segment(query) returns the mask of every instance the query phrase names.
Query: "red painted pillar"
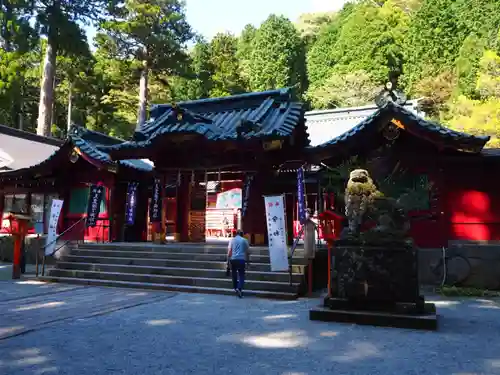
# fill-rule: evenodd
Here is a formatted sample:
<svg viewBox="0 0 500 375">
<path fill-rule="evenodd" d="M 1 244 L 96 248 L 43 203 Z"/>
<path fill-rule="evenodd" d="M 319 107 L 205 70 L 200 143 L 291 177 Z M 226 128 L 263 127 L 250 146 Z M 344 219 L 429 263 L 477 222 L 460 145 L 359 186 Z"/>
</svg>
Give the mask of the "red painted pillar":
<svg viewBox="0 0 500 375">
<path fill-rule="evenodd" d="M 185 174 L 181 174 L 180 179 L 180 183 L 177 189 L 177 196 L 176 207 L 177 211 L 176 220 L 176 240 L 180 242 L 189 242 L 189 213 L 190 199 L 189 201 L 190 193 L 190 176 Z"/>
<path fill-rule="evenodd" d="M 14 242 L 13 264 L 12 267 L 12 279 L 19 279 L 21 275 L 21 245 L 22 247 L 21 240 L 21 235 L 19 234 L 13 234 Z"/>
<path fill-rule="evenodd" d="M 294 240 L 293 227 L 293 223 L 294 202 L 295 204 L 294 195 L 292 194 L 286 194 L 285 196 L 286 206 L 286 210 L 285 214 L 287 229 L 287 242 L 288 246 L 292 245 Z"/>
<path fill-rule="evenodd" d="M 25 237 L 27 230 L 27 219 L 17 219 L 13 217 L 10 217 L 11 228 L 11 232 L 14 240 L 13 259 L 12 274 L 12 279 L 19 279 L 21 276 L 21 255 L 22 247 Z"/>
<path fill-rule="evenodd" d="M 265 235 L 267 232 L 267 227 L 264 202 L 263 193 L 264 195 L 264 185 L 267 178 L 263 175 L 259 173 L 254 176 L 250 186 L 247 212 L 244 218 L 242 218 L 242 229 L 249 241 L 253 245 L 262 245 L 266 244 Z"/>
</svg>

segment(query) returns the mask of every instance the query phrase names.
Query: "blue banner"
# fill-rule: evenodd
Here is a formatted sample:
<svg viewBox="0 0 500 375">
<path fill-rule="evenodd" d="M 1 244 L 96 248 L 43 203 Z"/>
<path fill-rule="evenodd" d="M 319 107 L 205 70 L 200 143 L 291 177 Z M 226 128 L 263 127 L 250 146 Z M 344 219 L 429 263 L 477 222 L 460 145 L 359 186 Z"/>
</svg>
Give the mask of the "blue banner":
<svg viewBox="0 0 500 375">
<path fill-rule="evenodd" d="M 126 201 L 125 224 L 130 226 L 134 225 L 135 219 L 136 210 L 137 202 L 137 198 L 138 182 L 130 182 L 128 185 Z"/>
<path fill-rule="evenodd" d="M 248 210 L 248 206 L 250 194 L 250 189 L 254 176 L 252 175 L 246 175 L 244 185 L 243 184 L 241 211 L 241 217 L 245 217 L 247 210 Z"/>
<path fill-rule="evenodd" d="M 87 214 L 86 227 L 96 227 L 98 217 L 100 212 L 101 204 L 103 198 L 104 192 L 104 186 L 92 185 L 90 189 L 88 202 L 87 209 Z"/>
<path fill-rule="evenodd" d="M 301 224 L 305 224 L 306 220 L 306 204 L 305 199 L 304 176 L 304 171 L 302 167 L 297 170 L 297 181 L 298 203 L 298 212 L 299 220 Z"/>
</svg>

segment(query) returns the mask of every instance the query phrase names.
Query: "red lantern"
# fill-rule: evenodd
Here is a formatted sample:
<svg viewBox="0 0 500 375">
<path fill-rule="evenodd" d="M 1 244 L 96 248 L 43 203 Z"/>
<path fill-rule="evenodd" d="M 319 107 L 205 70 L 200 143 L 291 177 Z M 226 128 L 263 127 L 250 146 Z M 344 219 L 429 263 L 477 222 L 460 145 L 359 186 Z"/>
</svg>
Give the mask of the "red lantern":
<svg viewBox="0 0 500 375">
<path fill-rule="evenodd" d="M 342 229 L 342 224 L 344 217 L 332 211 L 323 211 L 319 216 L 319 224 L 322 237 L 328 244 L 328 295 L 331 296 L 332 294 L 331 281 L 332 283 L 332 248 L 335 240 L 339 239 Z"/>
<path fill-rule="evenodd" d="M 30 225 L 31 218 L 30 216 L 10 213 L 6 218 L 10 223 L 10 233 L 14 238 L 13 261 L 13 268 L 12 279 L 19 279 L 21 274 L 21 253 L 22 247 Z"/>
<path fill-rule="evenodd" d="M 342 224 L 344 217 L 332 211 L 323 211 L 319 216 L 319 221 L 321 234 L 323 239 L 331 246 L 335 240 L 339 239 L 342 229 Z"/>
</svg>

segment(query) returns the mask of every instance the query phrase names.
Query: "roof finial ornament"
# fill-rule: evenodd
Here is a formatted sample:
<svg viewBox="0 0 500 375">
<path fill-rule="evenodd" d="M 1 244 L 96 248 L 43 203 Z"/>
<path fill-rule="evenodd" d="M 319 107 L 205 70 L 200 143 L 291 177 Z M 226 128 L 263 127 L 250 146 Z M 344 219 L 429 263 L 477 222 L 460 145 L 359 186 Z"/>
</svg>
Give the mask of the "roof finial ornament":
<svg viewBox="0 0 500 375">
<path fill-rule="evenodd" d="M 385 106 L 389 101 L 396 104 L 402 106 L 407 102 L 407 98 L 403 91 L 397 90 L 398 77 L 394 74 L 389 73 L 389 78 L 383 90 L 376 96 L 375 101 L 376 105 L 380 108 Z"/>
<path fill-rule="evenodd" d="M 183 115 L 182 110 L 177 104 L 175 101 L 172 101 L 171 107 L 177 119 L 177 121 L 182 121 L 183 119 Z"/>
</svg>

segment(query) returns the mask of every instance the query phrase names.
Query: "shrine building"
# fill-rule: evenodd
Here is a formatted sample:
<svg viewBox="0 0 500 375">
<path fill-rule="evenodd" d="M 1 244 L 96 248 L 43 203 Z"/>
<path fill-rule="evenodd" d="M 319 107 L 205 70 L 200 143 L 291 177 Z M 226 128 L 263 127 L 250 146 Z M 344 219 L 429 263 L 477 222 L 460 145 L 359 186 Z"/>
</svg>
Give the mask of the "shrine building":
<svg viewBox="0 0 500 375">
<path fill-rule="evenodd" d="M 306 202 L 313 212 L 320 212 L 325 206 L 325 196 L 336 213 L 343 214 L 341 196 L 346 180 L 338 170 L 362 164 L 370 170 L 376 183 L 388 184 L 387 178 L 393 175 L 391 189 L 400 193 L 408 189 L 418 193 L 412 210 L 412 236 L 421 248 L 439 248 L 454 240 L 481 241 L 500 240 L 499 185 L 490 174 L 500 160 L 500 152 L 484 148 L 489 139 L 456 132 L 424 119 L 413 101 L 404 106 L 389 103 L 381 108 L 367 107 L 305 113 L 303 104 L 293 99 L 290 89 L 284 89 L 226 97 L 152 106 L 149 120 L 127 142 L 76 126 L 72 128 L 64 142 L 50 140 L 50 153 L 42 160 L 0 173 L 0 210 L 5 213 L 15 210 L 35 216 L 35 232 L 44 234 L 49 203 L 54 196 L 65 200 L 59 225 L 61 232 L 85 218 L 89 187 L 96 184 L 106 187 L 97 227 L 85 228 L 77 226 L 66 235 L 71 238 L 102 242 L 119 241 L 151 241 L 155 239 L 183 242 L 202 242 L 211 237 L 230 237 L 236 228 L 241 227 L 253 244 L 265 244 L 267 240 L 263 195 L 286 194 L 286 210 L 289 244 L 297 232 L 297 169 L 304 166 L 306 178 Z M 125 225 L 126 187 L 133 182 L 139 186 L 134 225 Z M 156 185 L 161 209 L 152 223 L 150 208 Z M 346 130 L 343 134 L 328 127 Z M 314 142 L 310 144 L 309 134 L 313 134 Z"/>
</svg>

